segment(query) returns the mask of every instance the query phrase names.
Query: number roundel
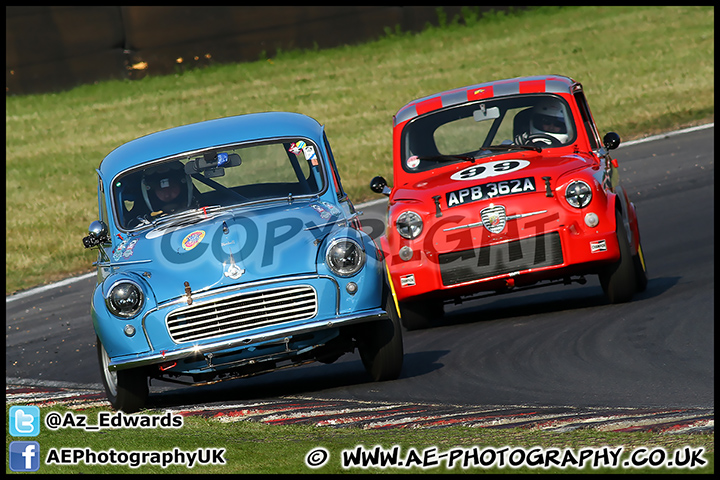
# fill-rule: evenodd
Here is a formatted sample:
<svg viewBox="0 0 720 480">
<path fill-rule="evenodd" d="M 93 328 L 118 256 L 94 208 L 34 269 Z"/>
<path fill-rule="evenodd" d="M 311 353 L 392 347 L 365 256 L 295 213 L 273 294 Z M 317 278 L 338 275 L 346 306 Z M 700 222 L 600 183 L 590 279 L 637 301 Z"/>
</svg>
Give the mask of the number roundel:
<svg viewBox="0 0 720 480">
<path fill-rule="evenodd" d="M 508 174 L 522 169 L 531 164 L 526 160 L 512 159 L 514 160 L 506 160 L 489 162 L 478 165 L 474 165 L 457 172 L 451 176 L 451 179 L 456 181 L 475 180 Z"/>
</svg>

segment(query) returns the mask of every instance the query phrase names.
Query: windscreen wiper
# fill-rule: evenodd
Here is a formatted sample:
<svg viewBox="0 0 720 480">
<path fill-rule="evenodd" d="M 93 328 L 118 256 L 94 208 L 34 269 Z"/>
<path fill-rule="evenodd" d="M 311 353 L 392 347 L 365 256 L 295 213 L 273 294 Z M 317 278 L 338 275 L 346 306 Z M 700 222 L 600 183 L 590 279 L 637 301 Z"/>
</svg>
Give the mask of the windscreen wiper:
<svg viewBox="0 0 720 480">
<path fill-rule="evenodd" d="M 458 161 L 458 160 L 462 161 L 475 162 L 476 158 L 471 156 L 457 155 L 438 155 L 434 156 L 414 156 L 419 160 L 430 161 L 445 162 Z"/>
<path fill-rule="evenodd" d="M 218 206 L 207 206 L 188 210 L 174 214 L 161 214 L 162 216 L 151 222 L 151 223 L 154 228 L 175 226 L 185 226 L 194 224 L 204 220 L 215 213 L 224 209 L 224 207 Z"/>
<path fill-rule="evenodd" d="M 493 152 L 500 151 L 508 151 L 517 149 L 526 150 L 530 150 L 538 152 L 542 152 L 542 147 L 534 145 L 528 145 L 506 144 L 502 144 L 498 145 L 494 145 L 485 147 L 481 147 L 480 151 L 489 151 Z"/>
</svg>

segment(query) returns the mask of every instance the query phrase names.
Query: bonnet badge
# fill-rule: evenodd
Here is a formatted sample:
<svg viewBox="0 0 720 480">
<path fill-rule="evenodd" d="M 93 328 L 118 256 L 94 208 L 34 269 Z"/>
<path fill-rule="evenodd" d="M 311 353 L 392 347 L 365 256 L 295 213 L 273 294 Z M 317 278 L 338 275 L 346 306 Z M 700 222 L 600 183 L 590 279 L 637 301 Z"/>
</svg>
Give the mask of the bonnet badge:
<svg viewBox="0 0 720 480">
<path fill-rule="evenodd" d="M 502 232 L 506 223 L 506 214 L 505 207 L 501 205 L 496 206 L 491 204 L 491 205 L 480 212 L 483 225 L 489 231 L 496 234 Z"/>
</svg>

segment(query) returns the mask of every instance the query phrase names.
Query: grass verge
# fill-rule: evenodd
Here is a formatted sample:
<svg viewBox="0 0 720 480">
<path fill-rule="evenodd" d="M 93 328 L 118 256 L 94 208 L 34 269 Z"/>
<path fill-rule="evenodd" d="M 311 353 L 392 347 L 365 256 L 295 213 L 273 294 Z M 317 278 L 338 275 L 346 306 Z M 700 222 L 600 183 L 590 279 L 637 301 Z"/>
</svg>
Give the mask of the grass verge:
<svg viewBox="0 0 720 480">
<path fill-rule="evenodd" d="M 122 143 L 165 128 L 225 116 L 261 111 L 284 110 L 306 113 L 325 124 L 346 189 L 355 203 L 374 197 L 367 185 L 376 173 L 391 179 L 391 119 L 396 110 L 412 99 L 451 88 L 522 75 L 563 74 L 582 81 L 597 123 L 603 131 L 615 130 L 625 139 L 714 120 L 714 7 L 668 7 L 546 7 L 480 17 L 467 11 L 464 22 L 446 21 L 419 34 L 388 31 L 384 38 L 361 45 L 321 50 L 284 52 L 257 62 L 217 66 L 135 81 L 112 81 L 79 87 L 64 93 L 6 97 L 6 294 L 90 270 L 95 255 L 80 246 L 89 224 L 97 218 L 96 181 L 95 170 L 104 156 Z"/>
</svg>

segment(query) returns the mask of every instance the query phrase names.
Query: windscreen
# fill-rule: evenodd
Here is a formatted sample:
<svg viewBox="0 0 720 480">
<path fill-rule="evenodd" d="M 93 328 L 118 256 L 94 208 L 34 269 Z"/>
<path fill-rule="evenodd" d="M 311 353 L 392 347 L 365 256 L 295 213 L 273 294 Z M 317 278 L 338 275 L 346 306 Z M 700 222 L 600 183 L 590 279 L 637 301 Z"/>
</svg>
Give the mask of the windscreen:
<svg viewBox="0 0 720 480">
<path fill-rule="evenodd" d="M 113 182 L 113 194 L 116 212 L 121 228 L 132 229 L 152 223 L 155 219 L 189 210 L 207 207 L 230 207 L 251 202 L 303 196 L 321 193 L 326 188 L 317 146 L 307 139 L 293 138 L 260 143 L 219 148 L 178 156 L 140 168 L 135 168 L 119 175 Z"/>
<path fill-rule="evenodd" d="M 496 98 L 474 102 L 439 110 L 417 117 L 404 127 L 402 135 L 402 165 L 404 170 L 410 173 L 422 172 L 444 165 L 495 154 L 508 146 L 527 147 L 554 148 L 571 144 L 575 139 L 575 126 L 567 103 L 560 97 L 553 95 L 520 95 L 520 96 Z"/>
</svg>

